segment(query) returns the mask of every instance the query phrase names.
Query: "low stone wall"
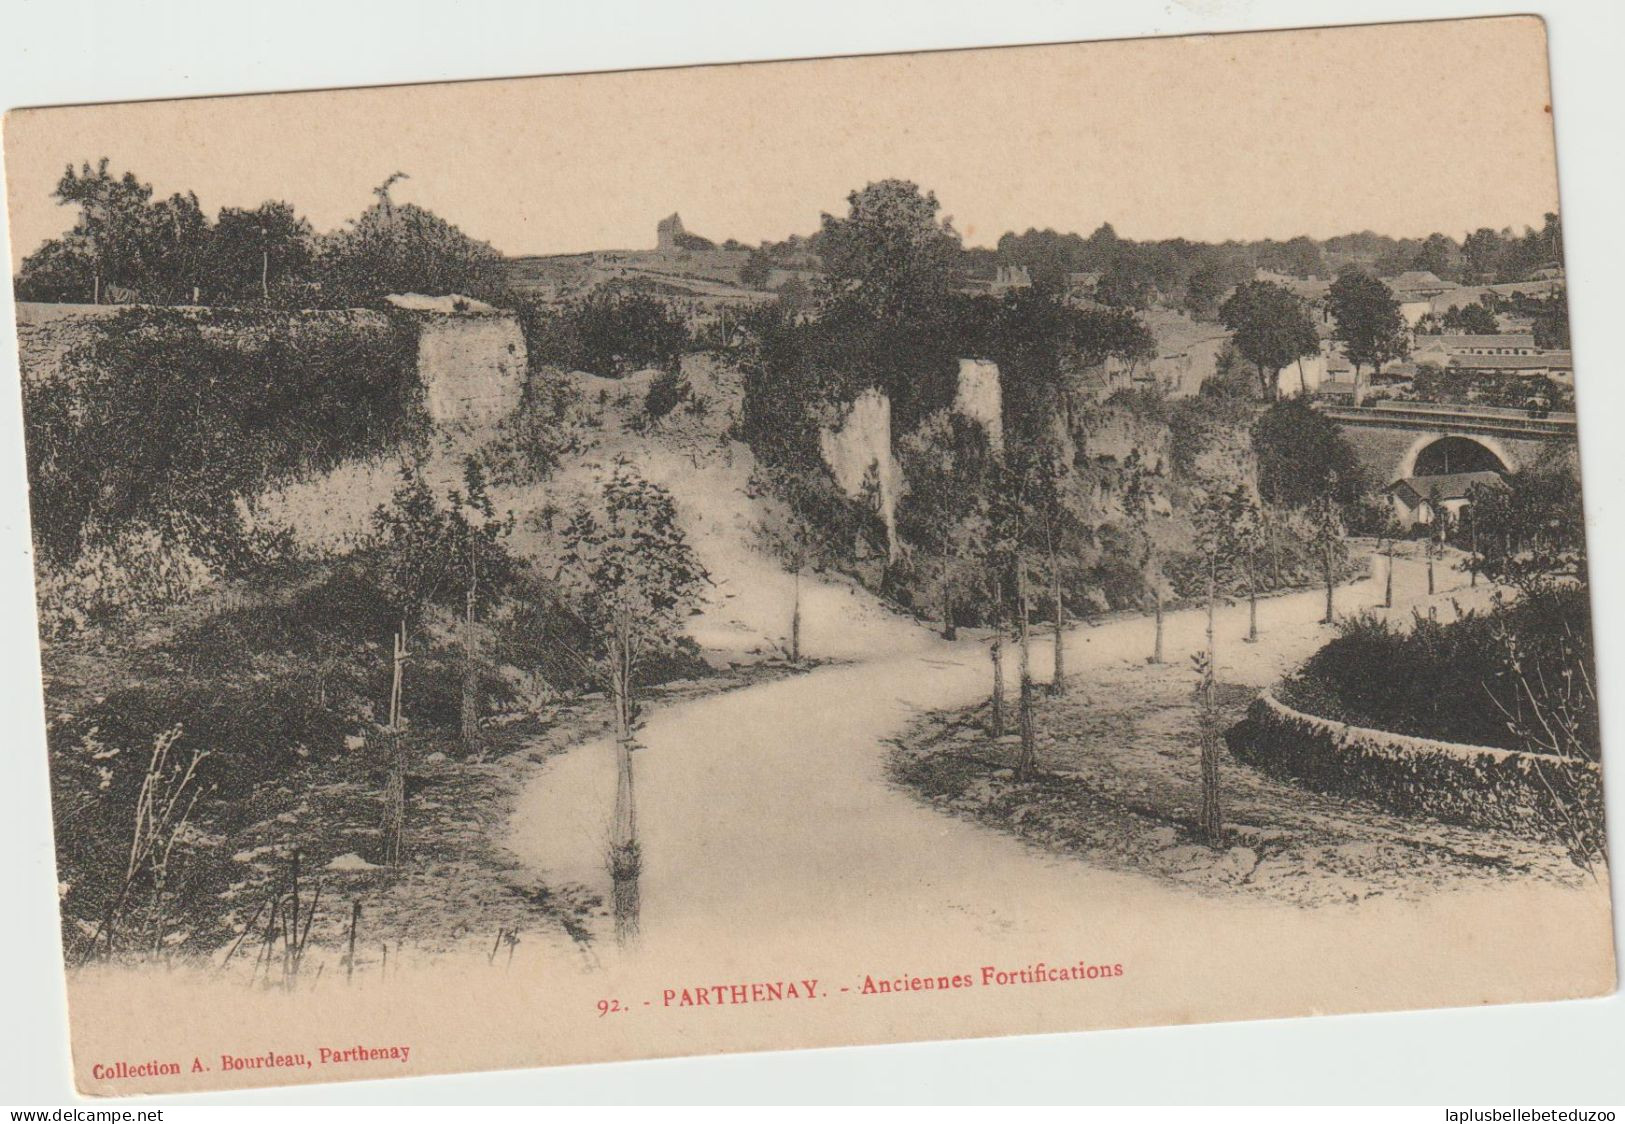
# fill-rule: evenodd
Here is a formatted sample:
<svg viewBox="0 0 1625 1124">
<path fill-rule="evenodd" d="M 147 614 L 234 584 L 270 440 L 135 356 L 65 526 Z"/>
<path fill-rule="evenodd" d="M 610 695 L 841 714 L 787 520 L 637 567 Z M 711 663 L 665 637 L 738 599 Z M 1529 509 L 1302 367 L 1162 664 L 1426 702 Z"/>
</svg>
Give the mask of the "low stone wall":
<svg viewBox="0 0 1625 1124">
<path fill-rule="evenodd" d="M 1288 776 L 1324 793 L 1368 799 L 1403 814 L 1421 814 L 1447 822 L 1500 829 L 1537 837 L 1564 836 L 1566 823 L 1577 814 L 1600 814 L 1600 772 L 1595 763 L 1563 760 L 1546 755 L 1436 741 L 1349 725 L 1297 711 L 1266 691 L 1251 705 L 1244 720 L 1227 732 L 1227 742 L 1238 759 L 1272 773 Z"/>
</svg>

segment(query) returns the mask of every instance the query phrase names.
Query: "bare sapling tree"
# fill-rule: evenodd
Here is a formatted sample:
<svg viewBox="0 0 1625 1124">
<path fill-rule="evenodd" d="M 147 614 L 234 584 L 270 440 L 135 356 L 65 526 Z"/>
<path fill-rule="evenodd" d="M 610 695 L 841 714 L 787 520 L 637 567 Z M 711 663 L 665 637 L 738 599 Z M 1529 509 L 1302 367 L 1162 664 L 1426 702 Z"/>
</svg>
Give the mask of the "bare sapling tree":
<svg viewBox="0 0 1625 1124">
<path fill-rule="evenodd" d="M 1468 524 L 1469 542 L 1469 555 L 1465 564 L 1469 572 L 1471 588 L 1476 588 L 1478 583 L 1479 566 L 1478 531 L 1478 518 L 1474 507 L 1470 500 L 1464 507 L 1463 514 Z"/>
<path fill-rule="evenodd" d="M 1427 592 L 1430 597 L 1435 594 L 1435 561 L 1442 554 L 1449 516 L 1444 506 L 1439 487 L 1435 484 L 1430 488 L 1427 501 L 1431 523 L 1425 544 L 1427 579 Z"/>
<path fill-rule="evenodd" d="M 1025 783 L 1032 779 L 1036 760 L 1031 665 L 1030 597 L 1027 546 L 1032 517 L 1030 464 L 1000 462 L 994 470 L 994 485 L 990 491 L 984 545 L 988 569 L 993 575 L 993 596 L 996 631 L 991 652 L 994 676 L 991 696 L 994 736 L 1003 736 L 1005 723 L 1003 683 L 1003 637 L 1007 628 L 1003 593 L 1005 572 L 1012 574 L 1015 597 L 1015 627 L 1018 663 L 1018 723 L 1021 741 L 1016 772 L 1018 781 Z"/>
<path fill-rule="evenodd" d="M 1206 495 L 1196 513 L 1198 540 L 1203 557 L 1206 588 L 1206 629 L 1204 650 L 1193 655 L 1191 660 L 1199 678 L 1197 690 L 1200 714 L 1200 804 L 1198 828 L 1204 842 L 1215 849 L 1224 846 L 1224 836 L 1220 792 L 1220 720 L 1217 691 L 1217 654 L 1216 609 L 1227 588 L 1239 581 L 1251 586 L 1249 555 L 1252 550 L 1247 524 L 1254 499 L 1244 487 L 1238 486 L 1228 491 Z"/>
<path fill-rule="evenodd" d="M 1232 529 L 1236 560 L 1240 566 L 1248 599 L 1248 629 L 1245 639 L 1247 643 L 1256 643 L 1259 637 L 1258 618 L 1259 554 L 1265 538 L 1265 519 L 1263 506 L 1255 493 L 1244 488 L 1239 488 L 1231 494 L 1232 517 L 1234 521 Z"/>
<path fill-rule="evenodd" d="M 443 579 L 450 532 L 434 496 L 415 464 L 403 464 L 401 481 L 388 505 L 380 506 L 372 516 L 379 554 L 379 587 L 395 609 L 398 621 L 391 637 L 390 693 L 387 720 L 381 731 L 385 762 L 382 855 L 385 865 L 397 871 L 405 861 L 407 768 L 405 701 L 405 670 L 413 654 L 410 647 L 411 621 L 434 599 Z"/>
<path fill-rule="evenodd" d="M 461 632 L 463 656 L 460 720 L 462 749 L 466 756 L 475 757 L 480 751 L 481 704 L 480 699 L 481 672 L 478 616 L 480 608 L 512 580 L 517 566 L 502 543 L 514 528 L 514 518 L 511 512 L 499 517 L 491 500 L 482 468 L 476 458 L 467 457 L 464 464 L 464 488 L 461 493 L 454 491 L 449 496 L 453 541 L 461 550 L 463 566 L 453 575 L 463 586 L 464 617 Z"/>
<path fill-rule="evenodd" d="M 1393 579 L 1395 552 L 1395 535 L 1391 533 L 1387 535 L 1384 550 L 1386 561 L 1384 572 L 1384 595 L 1383 608 L 1393 608 Z"/>
<path fill-rule="evenodd" d="M 1033 779 L 1036 762 L 1036 746 L 1033 709 L 1033 685 L 1031 669 L 1029 594 L 1025 553 L 1018 551 L 1016 561 L 1019 661 L 1019 716 L 1020 750 L 1017 771 L 1017 780 L 1025 784 Z"/>
<path fill-rule="evenodd" d="M 1334 595 L 1338 565 L 1346 549 L 1346 531 L 1337 500 L 1337 474 L 1331 473 L 1325 488 L 1315 501 L 1312 512 L 1314 540 L 1320 556 L 1325 592 L 1325 612 L 1320 623 L 1328 625 L 1335 623 Z"/>
<path fill-rule="evenodd" d="M 389 504 L 380 506 L 372 516 L 378 585 L 397 612 L 397 624 L 391 638 L 391 664 L 388 720 L 382 731 L 387 756 L 384 847 L 387 864 L 398 867 L 404 859 L 406 742 L 405 668 L 415 658 L 412 623 L 432 610 L 455 611 L 460 619 L 462 701 L 458 745 L 466 756 L 476 755 L 480 746 L 478 609 L 500 594 L 514 578 L 518 566 L 502 542 L 513 529 L 513 515 L 497 516 L 478 462 L 471 456 L 464 461 L 464 488 L 449 490 L 443 501 L 435 496 L 415 464 L 403 465 L 402 479 Z"/>
<path fill-rule="evenodd" d="M 747 493 L 766 512 L 755 528 L 761 548 L 781 563 L 791 576 L 791 600 L 787 638 L 782 647 L 786 657 L 793 665 L 802 662 L 803 615 L 802 611 L 803 577 L 806 570 L 815 564 L 817 540 L 804 519 L 775 492 L 789 479 L 789 474 L 781 474 L 779 483 L 753 477 Z"/>
<path fill-rule="evenodd" d="M 1169 515 L 1161 469 L 1152 469 L 1136 448 L 1125 460 L 1122 467 L 1121 505 L 1139 541 L 1139 560 L 1142 577 L 1152 594 L 1154 618 L 1154 636 L 1153 651 L 1147 662 L 1156 666 L 1164 663 L 1164 584 L 1161 570 L 1158 540 L 1158 522 Z"/>
<path fill-rule="evenodd" d="M 410 654 L 406 644 L 405 619 L 392 637 L 391 693 L 387 724 L 384 731 L 386 754 L 386 777 L 384 799 L 384 859 L 387 866 L 398 870 L 405 858 L 406 785 L 407 762 L 402 711 L 402 692 L 404 668 Z"/>
<path fill-rule="evenodd" d="M 558 583 L 576 605 L 578 616 L 592 628 L 597 650 L 591 656 L 612 700 L 617 781 L 609 853 L 617 940 L 629 941 L 638 934 L 641 855 L 638 839 L 633 760 L 636 705 L 633 697 L 640 669 L 648 656 L 677 646 L 684 620 L 697 603 L 707 575 L 683 534 L 674 500 L 667 490 L 642 478 L 626 463 L 618 463 L 592 502 L 579 502 L 568 523 Z"/>
<path fill-rule="evenodd" d="M 995 739 L 1005 734 L 1005 707 L 1003 657 L 1004 639 L 1007 626 L 1004 611 L 1002 586 L 995 569 L 992 580 L 993 632 L 990 642 L 989 652 L 992 669 L 992 681 L 989 704 L 990 712 L 990 733 Z"/>
<path fill-rule="evenodd" d="M 1065 639 L 1066 617 L 1065 601 L 1061 587 L 1060 568 L 1054 551 L 1052 538 L 1046 535 L 1046 541 L 1050 554 L 1050 591 L 1052 610 L 1053 667 L 1049 690 L 1050 696 L 1062 696 L 1066 689 Z"/>
<path fill-rule="evenodd" d="M 1067 618 L 1063 573 L 1066 562 L 1076 560 L 1092 548 L 1098 514 L 1094 504 L 1082 502 L 1069 457 L 1051 432 L 1047 430 L 1029 453 L 1028 482 L 1025 490 L 1028 524 L 1034 529 L 1034 546 L 1042 551 L 1048 578 L 1048 597 L 1052 613 L 1053 670 L 1047 693 L 1054 697 L 1064 695 L 1067 688 L 1065 633 Z"/>
</svg>

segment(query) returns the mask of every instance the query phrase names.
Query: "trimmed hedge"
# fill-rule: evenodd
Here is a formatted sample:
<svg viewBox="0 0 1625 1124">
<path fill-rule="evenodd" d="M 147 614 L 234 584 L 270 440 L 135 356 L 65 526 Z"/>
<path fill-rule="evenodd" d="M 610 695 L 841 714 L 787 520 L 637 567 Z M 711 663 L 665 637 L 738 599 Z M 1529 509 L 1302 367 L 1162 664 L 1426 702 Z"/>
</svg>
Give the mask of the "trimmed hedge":
<svg viewBox="0 0 1625 1124">
<path fill-rule="evenodd" d="M 1504 749 L 1448 743 L 1343 724 L 1293 710 L 1266 691 L 1250 706 L 1245 719 L 1226 734 L 1235 757 L 1273 774 L 1290 776 L 1321 792 L 1368 799 L 1399 813 L 1428 815 L 1444 822 L 1500 829 L 1538 838 L 1574 837 L 1571 821 L 1602 824 L 1600 772 L 1595 763 Z"/>
</svg>

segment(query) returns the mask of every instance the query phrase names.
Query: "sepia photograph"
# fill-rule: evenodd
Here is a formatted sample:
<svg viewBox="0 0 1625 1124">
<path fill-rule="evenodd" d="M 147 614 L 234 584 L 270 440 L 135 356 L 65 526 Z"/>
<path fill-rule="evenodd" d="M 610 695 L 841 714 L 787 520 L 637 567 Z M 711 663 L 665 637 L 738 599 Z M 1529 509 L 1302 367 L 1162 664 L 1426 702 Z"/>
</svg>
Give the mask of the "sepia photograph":
<svg viewBox="0 0 1625 1124">
<path fill-rule="evenodd" d="M 1517 16 L 15 109 L 4 120 L 5 181 L 45 736 L 12 749 L 46 759 L 74 1083 L 84 1096 L 134 1096 L 651 1058 L 1601 997 L 1616 988 L 1597 672 L 1579 446 L 1610 431 L 1576 404 L 1601 355 L 1574 362 L 1545 24 Z"/>
</svg>

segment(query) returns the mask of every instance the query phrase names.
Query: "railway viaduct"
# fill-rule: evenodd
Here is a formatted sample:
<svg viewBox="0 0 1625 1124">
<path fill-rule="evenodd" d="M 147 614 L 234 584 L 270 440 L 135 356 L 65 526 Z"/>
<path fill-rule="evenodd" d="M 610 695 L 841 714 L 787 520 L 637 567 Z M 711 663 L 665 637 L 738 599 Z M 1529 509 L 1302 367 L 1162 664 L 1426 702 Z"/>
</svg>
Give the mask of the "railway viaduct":
<svg viewBox="0 0 1625 1124">
<path fill-rule="evenodd" d="M 1406 477 L 1486 470 L 1510 473 L 1533 467 L 1539 459 L 1564 454 L 1577 466 L 1577 429 L 1574 415 L 1557 413 L 1535 418 L 1526 411 L 1505 408 L 1382 402 L 1369 406 L 1327 406 L 1321 411 L 1342 428 L 1374 482 L 1384 485 Z"/>
</svg>

